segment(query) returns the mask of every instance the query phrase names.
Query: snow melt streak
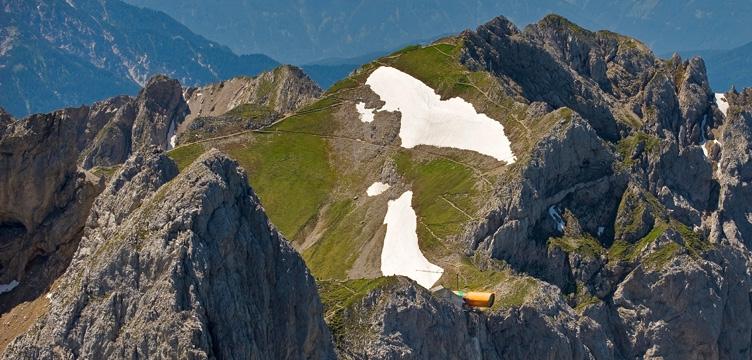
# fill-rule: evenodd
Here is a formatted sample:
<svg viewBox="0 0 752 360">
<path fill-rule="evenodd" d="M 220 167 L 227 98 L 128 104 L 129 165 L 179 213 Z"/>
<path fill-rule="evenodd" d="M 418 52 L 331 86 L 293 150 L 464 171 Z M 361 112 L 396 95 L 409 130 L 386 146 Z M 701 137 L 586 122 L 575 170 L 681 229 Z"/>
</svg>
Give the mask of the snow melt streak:
<svg viewBox="0 0 752 360">
<path fill-rule="evenodd" d="M 175 122 L 176 121 L 172 120 L 169 127 L 167 137 L 167 141 L 168 145 L 167 146 L 167 150 L 172 150 L 175 146 L 176 141 L 175 126 Z"/>
<path fill-rule="evenodd" d="M 707 121 L 707 115 L 704 115 L 701 125 L 701 140 L 699 144 L 706 158 L 708 157 L 708 151 L 705 145 L 706 144 L 708 140 L 706 136 L 705 129 Z M 718 140 L 713 140 L 714 143 L 720 146 L 720 142 L 716 141 Z"/>
<path fill-rule="evenodd" d="M 725 94 L 721 93 L 715 93 L 715 101 L 717 106 L 724 116 L 726 116 L 729 105 L 728 102 L 725 97 Z"/>
<path fill-rule="evenodd" d="M 407 191 L 396 200 L 388 201 L 388 209 L 384 221 L 387 227 L 381 258 L 381 270 L 384 276 L 401 275 L 409 277 L 425 288 L 430 288 L 443 274 L 442 268 L 429 262 L 423 255 L 418 245 L 417 228 L 417 219 L 415 211 L 411 208 L 412 191 Z"/>
<path fill-rule="evenodd" d="M 454 98 L 444 101 L 427 85 L 407 74 L 391 67 L 380 67 L 371 74 L 366 83 L 386 103 L 381 110 L 390 111 L 399 111 L 403 114 L 399 133 L 404 148 L 412 148 L 420 144 L 444 147 L 450 147 L 474 151 L 494 157 L 498 160 L 513 163 L 516 159 L 510 148 L 510 142 L 504 134 L 503 125 L 483 114 L 478 114 L 472 105 L 460 98 Z M 358 104 L 358 109 L 365 122 L 366 117 L 364 105 L 362 113 Z"/>
<path fill-rule="evenodd" d="M 566 224 L 561 216 L 556 210 L 553 204 L 548 210 L 549 214 L 553 220 L 557 223 L 557 229 L 561 232 L 563 232 Z"/>
</svg>

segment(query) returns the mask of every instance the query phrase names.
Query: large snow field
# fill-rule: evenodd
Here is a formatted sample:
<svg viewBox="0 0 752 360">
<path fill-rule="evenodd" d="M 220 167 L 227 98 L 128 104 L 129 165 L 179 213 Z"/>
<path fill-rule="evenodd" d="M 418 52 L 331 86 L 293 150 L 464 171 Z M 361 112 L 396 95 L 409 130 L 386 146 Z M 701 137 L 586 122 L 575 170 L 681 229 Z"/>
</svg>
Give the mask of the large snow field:
<svg viewBox="0 0 752 360">
<path fill-rule="evenodd" d="M 385 191 L 390 188 L 390 185 L 380 182 L 375 182 L 368 188 L 366 192 L 369 197 L 377 196 Z"/>
<path fill-rule="evenodd" d="M 401 275 L 409 277 L 425 288 L 429 290 L 442 275 L 444 270 L 440 267 L 429 262 L 423 255 L 418 245 L 417 228 L 417 217 L 415 211 L 411 208 L 412 191 L 406 191 L 396 200 L 390 200 L 384 222 L 387 226 L 381 257 L 381 270 L 384 276 Z"/>
<path fill-rule="evenodd" d="M 716 104 L 721 112 L 722 112 L 724 116 L 726 116 L 729 105 L 727 99 L 725 98 L 725 94 L 721 93 L 715 93 L 715 100 Z"/>
<path fill-rule="evenodd" d="M 475 151 L 512 164 L 517 159 L 510 149 L 510 142 L 504 134 L 503 125 L 483 114 L 478 114 L 473 105 L 460 98 L 453 98 L 442 101 L 432 88 L 402 71 L 389 67 L 379 67 L 368 77 L 366 84 L 387 103 L 380 109 L 371 110 L 371 117 L 374 110 L 393 111 L 401 111 L 402 119 L 399 134 L 404 148 L 412 148 L 421 144 L 442 147 L 449 147 Z M 370 119 L 364 105 L 356 105 L 363 121 Z"/>
</svg>

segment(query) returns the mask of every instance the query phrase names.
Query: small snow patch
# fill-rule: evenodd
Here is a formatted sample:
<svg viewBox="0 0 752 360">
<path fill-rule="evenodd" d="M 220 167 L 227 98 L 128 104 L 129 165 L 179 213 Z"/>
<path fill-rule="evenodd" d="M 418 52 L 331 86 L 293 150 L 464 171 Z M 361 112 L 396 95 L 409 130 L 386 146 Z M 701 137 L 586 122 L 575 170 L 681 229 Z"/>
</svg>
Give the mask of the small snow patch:
<svg viewBox="0 0 752 360">
<path fill-rule="evenodd" d="M 458 97 L 444 100 L 430 87 L 406 73 L 390 67 L 380 67 L 371 74 L 366 83 L 386 103 L 382 109 L 386 111 L 400 111 L 402 115 L 399 135 L 404 148 L 412 148 L 421 144 L 442 147 L 449 147 L 479 152 L 511 164 L 517 160 L 511 149 L 509 140 L 504 133 L 504 126 L 484 114 L 477 113 L 473 105 Z"/>
<path fill-rule="evenodd" d="M 170 124 L 170 125 L 167 136 L 168 143 L 167 150 L 171 150 L 175 147 L 176 139 L 175 128 L 176 128 L 174 120 L 172 120 Z"/>
<path fill-rule="evenodd" d="M 704 115 L 701 125 L 701 138 L 702 138 L 699 144 L 699 145 L 707 159 L 708 155 L 708 151 L 705 146 L 708 140 L 706 137 L 706 133 L 705 130 L 707 119 L 707 115 Z M 717 140 L 713 140 L 714 143 L 720 146 L 721 144 Z"/>
<path fill-rule="evenodd" d="M 706 134 L 705 132 L 705 128 L 707 120 L 707 115 L 704 115 L 701 125 L 701 140 L 699 144 L 699 145 L 707 159 L 708 155 L 708 152 L 705 146 L 707 142 Z"/>
<path fill-rule="evenodd" d="M 559 231 L 563 232 L 566 224 L 560 214 L 556 210 L 554 205 L 553 205 L 548 210 L 549 214 L 553 220 L 557 223 L 557 227 Z"/>
<path fill-rule="evenodd" d="M 19 285 L 19 283 L 17 280 L 13 280 L 8 284 L 2 285 L 4 284 L 0 284 L 0 294 L 12 291 L 15 287 Z"/>
<path fill-rule="evenodd" d="M 366 109 L 365 106 L 366 105 L 364 102 L 360 102 L 356 104 L 356 109 L 360 115 L 361 117 L 361 121 L 365 123 L 369 123 L 373 121 L 374 119 L 375 113 L 375 109 Z"/>
<path fill-rule="evenodd" d="M 396 200 L 388 201 L 388 207 L 384 222 L 387 226 L 381 257 L 381 270 L 384 276 L 401 275 L 409 277 L 428 290 L 442 275 L 444 270 L 440 267 L 429 262 L 423 255 L 418 245 L 417 228 L 417 217 L 415 211 L 411 208 L 412 191 L 407 191 Z"/>
<path fill-rule="evenodd" d="M 380 182 L 376 182 L 370 186 L 367 190 L 367 195 L 373 197 L 371 196 L 375 196 L 379 195 L 385 191 L 390 188 L 390 185 Z"/>
<path fill-rule="evenodd" d="M 721 93 L 715 93 L 715 101 L 717 106 L 724 116 L 726 116 L 729 105 L 727 99 L 725 98 L 725 94 Z"/>
</svg>

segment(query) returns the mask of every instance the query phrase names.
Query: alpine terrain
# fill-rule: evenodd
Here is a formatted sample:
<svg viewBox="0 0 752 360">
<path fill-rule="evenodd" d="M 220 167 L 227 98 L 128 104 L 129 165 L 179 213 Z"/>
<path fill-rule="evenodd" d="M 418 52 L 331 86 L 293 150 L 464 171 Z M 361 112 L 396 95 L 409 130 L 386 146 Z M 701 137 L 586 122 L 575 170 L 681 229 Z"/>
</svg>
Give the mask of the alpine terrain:
<svg viewBox="0 0 752 360">
<path fill-rule="evenodd" d="M 661 60 L 641 41 L 608 31 L 591 32 L 555 14 L 521 30 L 504 17 L 423 46 L 410 46 L 366 64 L 324 91 L 298 68 L 286 65 L 253 77 L 236 77 L 198 88 L 164 75 L 151 76 L 137 96 L 119 96 L 90 105 L 16 118 L 0 111 L 0 338 L 4 359 L 28 358 L 419 359 L 749 359 L 752 355 L 752 215 L 748 207 L 752 200 L 752 90 L 711 89 L 702 58 Z M 494 293 L 491 307 L 462 307 L 447 290 Z"/>
</svg>

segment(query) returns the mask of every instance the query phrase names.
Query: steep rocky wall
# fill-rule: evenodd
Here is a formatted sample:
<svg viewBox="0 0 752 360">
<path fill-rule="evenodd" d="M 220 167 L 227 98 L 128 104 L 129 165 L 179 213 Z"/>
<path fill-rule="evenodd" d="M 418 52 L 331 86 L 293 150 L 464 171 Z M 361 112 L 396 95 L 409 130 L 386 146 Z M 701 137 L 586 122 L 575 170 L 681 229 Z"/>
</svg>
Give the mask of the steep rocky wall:
<svg viewBox="0 0 752 360">
<path fill-rule="evenodd" d="M 42 359 L 63 357 L 92 358 L 142 358 L 160 356 L 183 358 L 270 359 L 333 358 L 331 343 L 321 312 L 321 304 L 312 278 L 301 258 L 268 220 L 257 198 L 247 184 L 247 176 L 237 163 L 216 150 L 206 153 L 179 175 L 175 163 L 158 150 L 137 154 L 127 162 L 98 199 L 87 222 L 86 233 L 72 263 L 52 297 L 51 309 L 24 335 L 16 339 L 7 349 L 4 358 L 32 357 Z"/>
<path fill-rule="evenodd" d="M 168 136 L 171 126 L 178 127 L 183 120 L 187 112 L 187 105 L 182 95 L 182 89 L 178 81 L 162 75 L 158 75 L 151 78 L 146 86 L 141 90 L 136 98 L 113 98 L 107 102 L 118 102 L 108 107 L 108 114 L 111 114 L 98 132 L 92 132 L 95 136 L 86 142 L 80 162 L 81 166 L 87 169 L 97 166 L 111 166 L 124 163 L 130 154 L 154 146 L 163 149 L 172 148 Z"/>
<path fill-rule="evenodd" d="M 749 96 L 732 91 L 726 95 L 732 105 L 725 118 L 713 103 L 703 62 L 699 58 L 683 61 L 677 56 L 664 62 L 635 40 L 607 32 L 590 32 L 553 15 L 521 31 L 501 17 L 465 34 L 466 46 L 461 59 L 470 70 L 491 72 L 525 100 L 543 102 L 553 109 L 564 107 L 574 110 L 572 125 L 551 127 L 534 145 L 529 158 L 523 160 L 498 189 L 498 206 L 467 233 L 468 250 L 506 261 L 514 268 L 556 286 L 565 296 L 568 306 L 580 308 L 576 318 L 594 321 L 599 327 L 592 333 L 608 340 L 613 358 L 732 358 L 748 356 L 750 311 L 749 237 L 752 221 L 746 210 L 749 199 L 746 183 L 750 127 Z M 712 140 L 713 132 L 721 144 L 700 144 L 704 134 Z M 584 305 L 578 298 L 584 294 L 595 302 Z M 563 218 L 560 227 L 551 211 Z M 711 149 L 706 156 L 699 145 Z"/>
<path fill-rule="evenodd" d="M 0 283 L 6 284 L 14 280 L 22 281 L 22 292 L 32 289 L 38 293 L 65 269 L 82 233 L 86 216 L 96 196 L 102 189 L 102 184 L 77 168 L 78 146 L 84 136 L 88 117 L 91 111 L 88 107 L 66 109 L 48 114 L 34 115 L 8 125 L 5 134 L 0 140 Z"/>
</svg>

